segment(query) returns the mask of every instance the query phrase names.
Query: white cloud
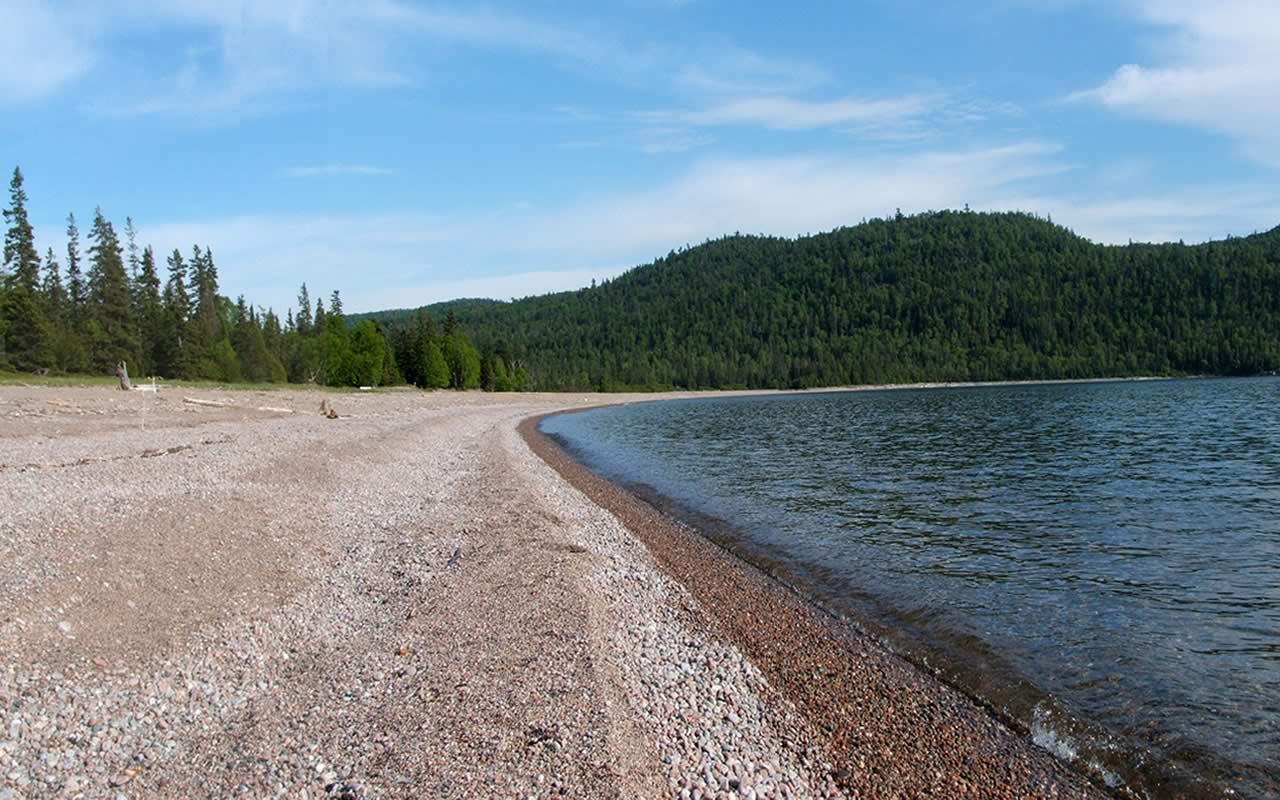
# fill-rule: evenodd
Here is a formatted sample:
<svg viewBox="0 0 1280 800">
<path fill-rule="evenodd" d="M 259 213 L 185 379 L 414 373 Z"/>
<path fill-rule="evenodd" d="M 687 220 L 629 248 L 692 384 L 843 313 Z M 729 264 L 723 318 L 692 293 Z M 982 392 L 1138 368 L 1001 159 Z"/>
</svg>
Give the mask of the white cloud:
<svg viewBox="0 0 1280 800">
<path fill-rule="evenodd" d="M 701 110 L 648 112 L 640 117 L 652 121 L 677 121 L 699 126 L 754 125 L 783 130 L 798 130 L 841 125 L 882 125 L 902 122 L 925 115 L 935 104 L 933 99 L 922 95 L 912 95 L 883 99 L 848 97 L 830 101 L 807 101 L 776 95 L 736 99 Z"/>
<path fill-rule="evenodd" d="M 801 91 L 827 83 L 832 79 L 828 72 L 814 63 L 799 59 L 771 58 L 751 50 L 727 44 L 719 44 L 697 53 L 685 54 L 684 60 L 678 63 L 674 76 L 674 86 L 687 92 L 717 96 L 737 96 L 755 94 L 785 94 Z"/>
<path fill-rule="evenodd" d="M 356 164 L 329 163 L 329 164 L 290 167 L 284 171 L 287 176 L 298 178 L 321 177 L 356 176 L 384 176 L 394 174 L 394 170 L 372 165 Z"/>
<path fill-rule="evenodd" d="M 39 0 L 6 0 L 3 11 L 3 20 L 0 24 L 0 101 L 26 100 L 48 94 L 86 72 L 92 63 L 91 53 L 78 43 L 76 31 L 68 20 L 62 20 Z"/>
<path fill-rule="evenodd" d="M 394 213 L 325 216 L 261 215 L 187 222 L 138 220 L 140 241 L 154 245 L 161 260 L 175 247 L 188 254 L 192 243 L 211 246 L 225 291 L 280 310 L 293 304 L 298 285 L 306 280 L 314 297 L 339 287 L 351 310 L 410 307 L 461 296 L 515 297 L 579 287 L 684 246 L 735 232 L 796 236 L 856 223 L 864 218 L 968 206 L 978 210 L 1021 209 L 1049 216 L 1090 238 L 1106 242 L 1186 240 L 1197 241 L 1271 228 L 1280 218 L 1280 191 L 1267 185 L 1195 187 L 1174 195 L 1131 194 L 1105 177 L 1077 193 L 1045 194 L 1044 182 L 1072 168 L 1061 149 L 1053 144 L 1031 141 L 996 147 L 920 152 L 864 159 L 836 155 L 798 158 L 705 160 L 673 179 L 657 182 L 645 191 L 585 195 L 552 207 L 513 206 L 482 213 Z M 63 241 L 60 223 L 37 229 L 41 245 Z"/>
<path fill-rule="evenodd" d="M 430 6 L 396 0 L 339 3 L 317 0 L 122 0 L 117 4 L 11 0 L 0 37 L 0 97 L 41 97 L 94 65 L 95 90 L 85 93 L 89 110 L 107 116 L 172 115 L 224 122 L 238 114 L 276 112 L 284 101 L 305 102 L 306 91 L 333 88 L 375 89 L 413 85 L 429 74 L 430 62 L 450 48 L 475 48 L 529 53 L 622 84 L 706 93 L 779 92 L 809 88 L 827 78 L 822 69 L 802 60 L 773 59 L 722 41 L 685 47 L 624 39 L 607 29 L 581 20 L 547 20 L 470 5 Z M 173 50 L 130 47 L 131 39 L 139 35 L 162 35 L 183 45 L 181 63 L 162 63 Z"/>
<path fill-rule="evenodd" d="M 1280 5 L 1272 0 L 1221 0 L 1212 4 L 1196 0 L 1134 0 L 1139 18 L 1161 30 L 1158 66 L 1124 65 L 1100 86 L 1071 96 L 1076 101 L 1095 101 L 1116 110 L 1165 121 L 1192 125 L 1224 133 L 1240 142 L 1250 156 L 1274 166 L 1280 166 L 1280 103 L 1275 100 L 1280 91 Z"/>
</svg>

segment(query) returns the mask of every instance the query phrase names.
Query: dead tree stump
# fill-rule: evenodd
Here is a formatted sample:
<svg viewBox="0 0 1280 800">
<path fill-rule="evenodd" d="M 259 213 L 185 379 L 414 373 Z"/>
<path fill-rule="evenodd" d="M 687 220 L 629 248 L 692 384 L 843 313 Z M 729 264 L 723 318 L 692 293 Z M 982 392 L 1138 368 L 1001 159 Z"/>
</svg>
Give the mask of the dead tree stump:
<svg viewBox="0 0 1280 800">
<path fill-rule="evenodd" d="M 126 362 L 122 361 L 118 363 L 116 370 L 116 375 L 119 380 L 121 390 L 129 391 L 133 389 L 128 375 Z"/>
</svg>

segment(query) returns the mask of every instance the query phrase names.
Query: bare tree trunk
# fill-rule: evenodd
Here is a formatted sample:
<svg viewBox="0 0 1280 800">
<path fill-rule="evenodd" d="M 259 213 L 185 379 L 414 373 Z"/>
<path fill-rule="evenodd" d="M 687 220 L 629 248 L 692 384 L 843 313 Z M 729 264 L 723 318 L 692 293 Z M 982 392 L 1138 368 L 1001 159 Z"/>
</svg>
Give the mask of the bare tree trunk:
<svg viewBox="0 0 1280 800">
<path fill-rule="evenodd" d="M 133 388 L 128 375 L 126 362 L 120 361 L 116 369 L 116 375 L 119 380 L 121 390 L 129 391 Z"/>
</svg>

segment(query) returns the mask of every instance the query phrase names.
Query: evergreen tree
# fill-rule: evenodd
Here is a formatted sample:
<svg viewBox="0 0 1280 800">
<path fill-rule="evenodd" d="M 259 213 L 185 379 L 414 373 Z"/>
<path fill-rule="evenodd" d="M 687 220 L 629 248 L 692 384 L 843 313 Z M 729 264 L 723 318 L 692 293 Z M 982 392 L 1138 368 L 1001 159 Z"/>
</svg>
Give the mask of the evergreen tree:
<svg viewBox="0 0 1280 800">
<path fill-rule="evenodd" d="M 34 233 L 26 211 L 26 197 L 21 170 L 15 167 L 10 187 L 10 206 L 2 212 L 8 227 L 6 232 L 3 251 L 7 282 L 3 298 L 4 343 L 0 350 L 0 361 L 7 361 L 21 371 L 47 368 L 53 366 L 52 332 L 44 310 L 40 290 L 40 263 L 34 240 Z"/>
<path fill-rule="evenodd" d="M 384 359 L 386 347 L 382 336 L 375 322 L 369 319 L 357 324 L 350 334 L 347 361 L 346 381 L 355 386 L 376 386 L 381 383 L 383 375 Z"/>
<path fill-rule="evenodd" d="M 142 361 L 139 374 L 157 374 L 162 352 L 161 340 L 166 334 L 160 279 L 157 270 L 154 253 L 148 245 L 143 251 L 135 283 L 135 315 L 141 342 Z"/>
<path fill-rule="evenodd" d="M 60 270 L 53 248 L 46 249 L 45 276 L 42 292 L 46 311 L 52 333 L 53 362 L 56 368 L 66 372 L 83 371 L 86 358 L 80 335 L 75 323 L 66 289 L 62 281 Z"/>
<path fill-rule="evenodd" d="M 491 392 L 495 390 L 495 375 L 493 367 L 494 356 L 491 354 L 482 354 L 480 358 L 479 379 L 479 386 L 484 391 Z"/>
<path fill-rule="evenodd" d="M 301 286 L 298 297 L 299 306 L 298 313 L 294 321 L 294 326 L 297 332 L 302 336 L 306 336 L 311 333 L 312 325 L 312 314 L 308 290 L 305 281 Z"/>
<path fill-rule="evenodd" d="M 194 306 L 193 311 L 195 321 L 193 345 L 199 350 L 208 350 L 225 337 L 226 333 L 221 319 L 217 272 L 211 252 L 207 247 L 203 252 L 198 246 L 194 246 L 191 261 L 191 295 Z"/>
<path fill-rule="evenodd" d="M 175 249 L 167 259 L 168 273 L 161 300 L 161 333 L 156 341 L 153 356 L 155 360 L 154 372 L 169 377 L 194 377 L 198 360 L 190 349 L 189 321 L 191 313 L 191 303 L 187 288 L 187 268 L 181 252 Z"/>
<path fill-rule="evenodd" d="M 131 217 L 126 217 L 125 227 L 126 239 L 126 249 L 129 279 L 131 287 L 137 287 L 140 267 L 139 248 L 137 242 L 137 232 Z"/>
<path fill-rule="evenodd" d="M 451 375 L 449 367 L 438 343 L 433 339 L 428 340 L 423 350 L 422 361 L 423 378 L 420 387 L 426 389 L 441 389 L 449 387 Z"/>
<path fill-rule="evenodd" d="M 73 321 L 80 322 L 88 295 L 87 287 L 80 266 L 80 245 L 79 234 L 74 215 L 69 213 L 67 220 L 67 290 L 69 310 Z"/>
<path fill-rule="evenodd" d="M 97 209 L 91 233 L 89 287 L 92 310 L 89 342 L 91 367 L 97 372 L 112 373 L 120 361 L 137 366 L 139 346 L 130 312 L 131 302 L 128 278 L 122 257 L 122 249 L 113 226 Z"/>
<path fill-rule="evenodd" d="M 67 301 L 66 292 L 62 281 L 60 266 L 56 258 L 53 248 L 49 247 L 46 252 L 45 263 L 45 275 L 42 286 L 42 290 L 47 314 L 51 323 L 60 323 L 65 322 L 67 315 Z"/>
<path fill-rule="evenodd" d="M 404 383 L 404 379 L 399 369 L 393 346 L 390 339 L 381 328 L 381 326 L 377 326 L 378 337 L 381 341 L 383 349 L 383 372 L 378 384 L 385 386 L 392 386 Z"/>
<path fill-rule="evenodd" d="M 270 382 L 277 378 L 283 368 L 268 350 L 261 326 L 252 308 L 248 306 L 242 294 L 237 301 L 233 317 L 231 343 L 240 360 L 242 379 L 253 382 Z"/>
<path fill-rule="evenodd" d="M 330 301 L 330 306 L 329 310 L 332 315 L 337 316 L 343 316 L 343 307 L 340 295 L 339 290 L 335 289 L 332 293 Z"/>
<path fill-rule="evenodd" d="M 351 385 L 353 381 L 350 346 L 347 328 L 344 320 L 341 316 L 331 313 L 325 315 L 323 332 L 318 335 L 324 346 L 324 372 L 327 385 L 334 386 Z"/>
</svg>

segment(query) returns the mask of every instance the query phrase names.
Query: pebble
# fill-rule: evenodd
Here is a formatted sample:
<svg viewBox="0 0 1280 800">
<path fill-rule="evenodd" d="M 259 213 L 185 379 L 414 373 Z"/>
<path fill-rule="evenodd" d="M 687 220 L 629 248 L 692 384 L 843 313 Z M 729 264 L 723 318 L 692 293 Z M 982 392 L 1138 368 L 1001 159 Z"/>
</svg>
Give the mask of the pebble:
<svg viewBox="0 0 1280 800">
<path fill-rule="evenodd" d="M 455 504 L 448 492 L 471 491 L 481 444 L 496 442 L 541 509 L 562 521 L 553 536 L 565 535 L 566 556 L 588 564 L 587 582 L 605 612 L 605 653 L 617 668 L 623 701 L 600 711 L 639 724 L 651 763 L 660 764 L 671 795 L 683 798 L 764 798 L 766 779 L 792 797 L 839 796 L 814 781 L 825 767 L 804 724 L 787 706 L 773 702 L 766 680 L 741 652 L 691 623 L 692 596 L 658 570 L 648 552 L 615 517 L 589 502 L 525 447 L 510 426 L 520 415 L 507 412 L 496 438 L 484 439 L 494 416 L 457 426 L 469 437 L 421 454 L 412 463 L 361 463 L 361 481 L 350 481 L 312 508 L 290 509 L 287 498 L 254 496 L 248 479 L 260 451 L 283 445 L 284 421 L 260 441 L 238 440 L 234 447 L 198 449 L 198 455 L 159 459 L 188 498 L 224 497 L 209 488 L 215 481 L 233 485 L 236 501 L 285 504 L 277 514 L 295 525 L 323 525 L 327 552 L 310 554 L 309 583 L 288 603 L 204 625 L 172 652 L 103 658 L 87 651 L 74 667 L 0 662 L 0 731 L 5 732 L 0 800 L 82 793 L 91 797 L 158 796 L 188 793 L 337 800 L 431 795 L 396 759 L 400 741 L 377 742 L 377 728 L 353 726 L 390 700 L 408 697 L 426 666 L 397 628 L 408 602 L 425 592 L 454 553 L 460 553 L 454 572 L 476 561 L 469 543 L 450 525 Z M 528 770 L 580 758 L 581 739 L 556 736 L 535 751 L 538 763 L 506 765 L 493 780 L 517 788 L 500 796 L 580 796 L 554 772 Z M 62 647 L 89 641 L 93 621 L 77 617 L 78 632 L 66 618 L 55 623 Z M 337 669 L 318 670 L 314 664 L 339 647 L 348 657 Z M 154 600 L 122 602 L 132 619 L 147 612 Z M 393 432 L 407 425 L 398 411 L 375 425 Z M 428 738 L 431 747 L 447 761 L 450 741 Z M 53 609 L 30 628 L 52 633 Z M 358 453 L 364 432 L 354 427 L 346 443 Z M 73 482 L 93 473 L 64 470 L 56 480 Z M 371 779 L 374 760 L 396 770 Z M 325 423 L 324 436 L 344 436 L 335 423 Z M 182 603 L 190 584 L 173 590 L 174 603 Z M 257 536 L 289 536 L 267 525 Z M 235 734 L 252 729 L 254 742 L 239 742 Z M 417 539 L 397 532 L 432 528 Z M 772 765 L 774 773 L 756 773 L 755 764 Z M 480 536 L 487 519 L 470 522 Z M 25 635 L 15 626 L 4 635 Z"/>
</svg>

